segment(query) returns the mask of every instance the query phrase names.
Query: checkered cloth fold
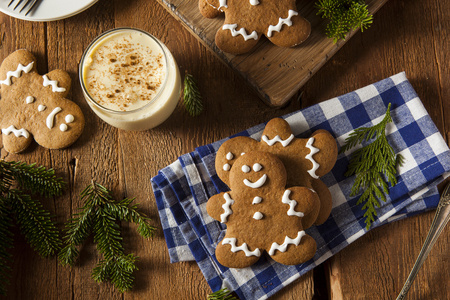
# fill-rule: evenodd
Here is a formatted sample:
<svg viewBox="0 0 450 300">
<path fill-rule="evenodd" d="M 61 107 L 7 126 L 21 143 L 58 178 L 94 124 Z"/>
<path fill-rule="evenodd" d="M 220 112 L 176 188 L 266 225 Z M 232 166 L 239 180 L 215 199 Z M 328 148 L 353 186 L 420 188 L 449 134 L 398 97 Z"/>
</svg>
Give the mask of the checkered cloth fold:
<svg viewBox="0 0 450 300">
<path fill-rule="evenodd" d="M 213 291 L 226 287 L 236 292 L 240 299 L 266 299 L 290 283 L 326 260 L 366 233 L 362 205 L 356 205 L 358 197 L 350 197 L 350 191 L 355 177 L 344 177 L 350 155 L 355 149 L 339 155 L 336 165 L 330 173 L 321 178 L 333 194 L 333 208 L 329 219 L 322 225 L 309 228 L 306 232 L 316 240 L 318 247 L 313 259 L 300 265 L 286 266 L 277 263 L 265 255 L 252 267 L 241 269 L 231 269 L 221 266 L 214 257 L 215 246 L 224 237 L 225 226 L 214 220 L 206 212 L 206 202 L 212 196 L 229 188 L 216 176 L 214 165 L 215 153 L 226 139 L 199 148 L 182 156 L 175 162 L 162 170 L 151 180 L 163 229 L 172 262 L 195 260 Z M 390 102 L 393 122 L 387 126 L 387 137 L 394 150 L 405 158 L 405 164 L 399 168 L 398 184 L 389 188 L 389 197 L 377 210 L 378 216 L 372 228 L 435 208 L 440 200 L 436 185 L 449 175 L 450 165 L 450 152 L 446 143 L 428 114 L 403 72 L 384 80 L 347 94 L 282 117 L 290 124 L 295 136 L 305 138 L 318 129 L 326 129 L 336 137 L 338 146 L 342 146 L 350 132 L 362 126 L 371 126 L 381 121 Z M 261 124 L 238 134 L 260 140 L 265 124 Z"/>
</svg>

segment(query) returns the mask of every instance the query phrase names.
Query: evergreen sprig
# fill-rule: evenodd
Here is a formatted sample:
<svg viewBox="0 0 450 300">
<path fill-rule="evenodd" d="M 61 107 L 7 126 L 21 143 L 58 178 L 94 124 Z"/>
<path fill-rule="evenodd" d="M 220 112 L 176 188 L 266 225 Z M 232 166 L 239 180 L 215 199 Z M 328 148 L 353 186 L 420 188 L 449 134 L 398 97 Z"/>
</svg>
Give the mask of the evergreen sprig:
<svg viewBox="0 0 450 300">
<path fill-rule="evenodd" d="M 373 21 L 373 15 L 368 10 L 364 0 L 320 0 L 315 3 L 316 10 L 318 10 L 317 14 L 323 16 L 321 17 L 329 20 L 326 29 L 326 34 L 328 38 L 332 38 L 335 43 L 339 40 L 345 40 L 347 34 L 352 30 L 361 29 L 361 31 L 370 27 Z"/>
<path fill-rule="evenodd" d="M 11 229 L 14 219 L 30 246 L 43 257 L 51 256 L 57 253 L 61 247 L 61 242 L 57 228 L 52 220 L 49 212 L 45 210 L 39 200 L 33 197 L 36 194 L 47 197 L 55 196 L 61 194 L 65 186 L 65 184 L 62 179 L 56 176 L 54 170 L 26 163 L 0 160 L 0 294 L 5 295 L 7 291 L 6 287 L 8 283 L 11 269 L 9 265 L 11 261 L 12 256 L 9 252 L 13 245 L 13 236 Z"/>
<path fill-rule="evenodd" d="M 234 297 L 231 293 L 227 288 L 224 288 L 209 295 L 208 294 L 207 300 L 238 300 L 238 298 Z"/>
<path fill-rule="evenodd" d="M 403 158 L 400 154 L 396 155 L 393 149 L 389 144 L 386 137 L 386 125 L 392 121 L 390 110 L 391 104 L 389 104 L 385 115 L 381 122 L 371 127 L 364 127 L 355 129 L 346 139 L 346 143 L 340 150 L 341 153 L 345 152 L 358 145 L 373 139 L 375 140 L 352 153 L 345 176 L 351 176 L 356 174 L 356 178 L 351 190 L 350 196 L 355 196 L 363 191 L 357 202 L 357 205 L 364 203 L 363 207 L 366 226 L 368 230 L 377 215 L 375 207 L 380 207 L 380 200 L 386 202 L 386 195 L 390 193 L 387 181 L 394 187 L 397 183 L 397 167 L 403 165 Z"/>
<path fill-rule="evenodd" d="M 92 275 L 93 279 L 99 282 L 111 281 L 116 288 L 122 293 L 131 289 L 133 285 L 134 279 L 133 273 L 137 268 L 136 263 L 137 257 L 132 254 L 125 254 L 122 242 L 121 229 L 118 223 L 120 221 L 132 222 L 138 225 L 137 233 L 146 238 L 154 236 L 155 228 L 149 224 L 150 218 L 141 213 L 137 209 L 138 205 L 132 205 L 133 199 L 126 198 L 117 202 L 112 196 L 110 191 L 101 185 L 93 182 L 89 186 L 85 188 L 81 194 L 81 199 L 84 204 L 79 211 L 66 225 L 65 246 L 59 254 L 59 260 L 64 265 L 69 265 L 73 266 L 79 254 L 77 247 L 83 244 L 92 233 L 98 250 L 104 257 L 93 270 Z"/>
<path fill-rule="evenodd" d="M 200 115 L 203 110 L 203 105 L 202 98 L 195 80 L 191 74 L 186 73 L 184 79 L 183 102 L 186 109 L 190 116 L 196 116 Z"/>
</svg>

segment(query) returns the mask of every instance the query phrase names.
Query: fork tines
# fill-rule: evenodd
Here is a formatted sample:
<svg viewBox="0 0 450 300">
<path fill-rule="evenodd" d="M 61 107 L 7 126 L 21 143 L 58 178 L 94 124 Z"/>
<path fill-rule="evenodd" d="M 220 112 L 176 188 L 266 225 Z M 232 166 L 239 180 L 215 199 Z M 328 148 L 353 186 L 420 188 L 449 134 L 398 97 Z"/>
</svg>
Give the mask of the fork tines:
<svg viewBox="0 0 450 300">
<path fill-rule="evenodd" d="M 37 3 L 39 1 L 37 0 L 26 0 L 24 4 L 21 8 L 19 12 L 20 14 L 28 5 L 28 10 L 26 11 L 25 16 L 29 14 L 33 9 Z M 24 0 L 19 0 L 14 7 L 13 10 L 16 10 L 18 7 Z M 8 5 L 8 7 L 16 1 L 17 0 L 11 0 Z"/>
</svg>

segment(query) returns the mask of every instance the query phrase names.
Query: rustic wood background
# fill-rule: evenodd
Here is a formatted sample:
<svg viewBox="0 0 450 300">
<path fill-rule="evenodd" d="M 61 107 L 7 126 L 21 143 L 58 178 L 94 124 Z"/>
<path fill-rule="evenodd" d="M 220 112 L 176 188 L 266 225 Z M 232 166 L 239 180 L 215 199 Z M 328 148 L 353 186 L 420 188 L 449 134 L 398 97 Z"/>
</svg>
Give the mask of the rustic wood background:
<svg viewBox="0 0 450 300">
<path fill-rule="evenodd" d="M 323 34 L 326 27 L 327 20 L 321 18 L 314 7 L 315 1 L 298 1 L 298 13 L 311 23 L 311 33 L 308 39 L 299 46 L 291 48 L 276 47 L 263 36 L 251 52 L 236 56 L 222 51 L 215 45 L 215 37 L 217 30 L 224 24 L 224 14 L 214 19 L 204 18 L 198 10 L 198 1 L 188 0 L 158 0 L 176 19 L 204 45 L 220 58 L 227 65 L 241 75 L 268 105 L 275 107 L 284 106 L 313 75 L 347 42 L 341 39 L 337 44 Z M 367 0 L 368 10 L 372 13 L 376 12 L 388 0 Z M 357 31 L 353 31 L 348 34 L 347 41 Z"/>
<path fill-rule="evenodd" d="M 25 22 L 0 14 L 0 60 L 18 48 L 30 49 L 37 57 L 39 73 L 58 68 L 67 69 L 73 80 L 72 99 L 84 110 L 87 123 L 85 132 L 73 146 L 65 150 L 47 150 L 33 144 L 25 154 L 13 155 L 1 150 L 1 158 L 41 164 L 55 169 L 70 185 L 64 196 L 44 201 L 45 206 L 56 215 L 56 220 L 62 224 L 81 204 L 78 196 L 92 178 L 112 189 L 117 197 L 136 197 L 157 227 L 160 223 L 150 184 L 151 177 L 182 154 L 191 151 L 197 146 L 215 141 L 259 123 L 351 91 L 399 72 L 405 71 L 438 128 L 448 141 L 450 128 L 449 120 L 450 100 L 450 43 L 450 1 L 432 0 L 389 0 L 376 14 L 373 26 L 362 34 L 358 33 L 308 81 L 285 108 L 275 109 L 264 104 L 245 81 L 211 53 L 155 0 L 100 0 L 97 4 L 81 14 L 62 21 L 43 23 Z M 156 129 L 143 132 L 126 132 L 109 126 L 94 115 L 83 98 L 77 75 L 78 62 L 84 49 L 94 37 L 104 31 L 119 26 L 134 26 L 147 31 L 161 39 L 174 54 L 182 73 L 189 71 L 197 79 L 205 104 L 205 112 L 198 118 L 189 117 L 180 104 L 169 120 Z M 195 263 L 170 264 L 162 231 L 158 230 L 156 237 L 148 242 L 137 235 L 134 226 L 123 225 L 125 249 L 141 257 L 134 290 L 121 295 L 109 284 L 98 284 L 90 278 L 91 270 L 100 258 L 91 241 L 82 248 L 80 260 L 73 269 L 60 266 L 56 259 L 42 259 L 28 246 L 20 234 L 16 233 L 12 278 L 7 299 L 205 299 L 211 291 Z M 395 299 L 414 262 L 429 229 L 434 213 L 430 212 L 375 229 L 276 295 L 272 299 Z M 413 285 L 407 299 L 447 299 L 450 294 L 450 231 L 448 227 L 439 239 Z"/>
</svg>

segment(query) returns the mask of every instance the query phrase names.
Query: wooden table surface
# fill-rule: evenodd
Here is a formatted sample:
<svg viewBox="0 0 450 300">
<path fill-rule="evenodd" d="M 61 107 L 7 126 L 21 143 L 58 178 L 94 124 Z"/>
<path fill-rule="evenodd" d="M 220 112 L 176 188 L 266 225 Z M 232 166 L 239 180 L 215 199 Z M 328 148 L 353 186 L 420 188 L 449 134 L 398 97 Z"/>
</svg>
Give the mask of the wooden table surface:
<svg viewBox="0 0 450 300">
<path fill-rule="evenodd" d="M 20 234 L 16 234 L 11 284 L 6 299 L 205 299 L 211 291 L 195 262 L 170 264 L 150 182 L 151 177 L 182 154 L 265 121 L 351 91 L 404 70 L 432 118 L 447 141 L 450 136 L 450 98 L 450 42 L 450 1 L 434 0 L 390 0 L 376 13 L 373 26 L 363 33 L 358 33 L 316 73 L 286 107 L 277 109 L 266 106 L 241 78 L 223 64 L 192 36 L 154 0 L 102 0 L 86 11 L 66 20 L 44 23 L 25 22 L 0 13 L 0 60 L 16 49 L 25 48 L 37 55 L 38 71 L 42 74 L 57 68 L 66 69 L 74 81 L 70 98 L 82 108 L 86 117 L 87 126 L 81 138 L 70 148 L 63 150 L 47 150 L 34 144 L 23 154 L 13 155 L 1 149 L 1 159 L 18 160 L 54 168 L 69 184 L 64 195 L 44 202 L 45 207 L 55 214 L 57 222 L 64 222 L 81 206 L 79 194 L 92 178 L 113 190 L 117 197 L 135 197 L 159 228 L 154 240 L 145 240 L 136 234 L 134 226 L 123 225 L 125 249 L 140 256 L 134 290 L 122 295 L 109 284 L 98 284 L 91 279 L 91 269 L 100 258 L 91 240 L 82 248 L 80 260 L 74 268 L 62 267 L 55 258 L 42 259 L 30 248 Z M 197 79 L 205 104 L 205 112 L 196 119 L 188 116 L 180 104 L 170 119 L 156 129 L 143 132 L 126 132 L 109 126 L 94 115 L 83 98 L 77 72 L 78 62 L 86 46 L 103 31 L 120 26 L 133 26 L 147 31 L 159 38 L 168 46 L 178 63 L 182 74 L 187 71 Z M 275 295 L 273 299 L 394 299 L 401 288 L 419 252 L 435 212 L 430 212 L 373 230 L 321 265 Z M 411 289 L 407 299 L 450 299 L 450 231 L 448 227 L 437 242 Z"/>
</svg>

